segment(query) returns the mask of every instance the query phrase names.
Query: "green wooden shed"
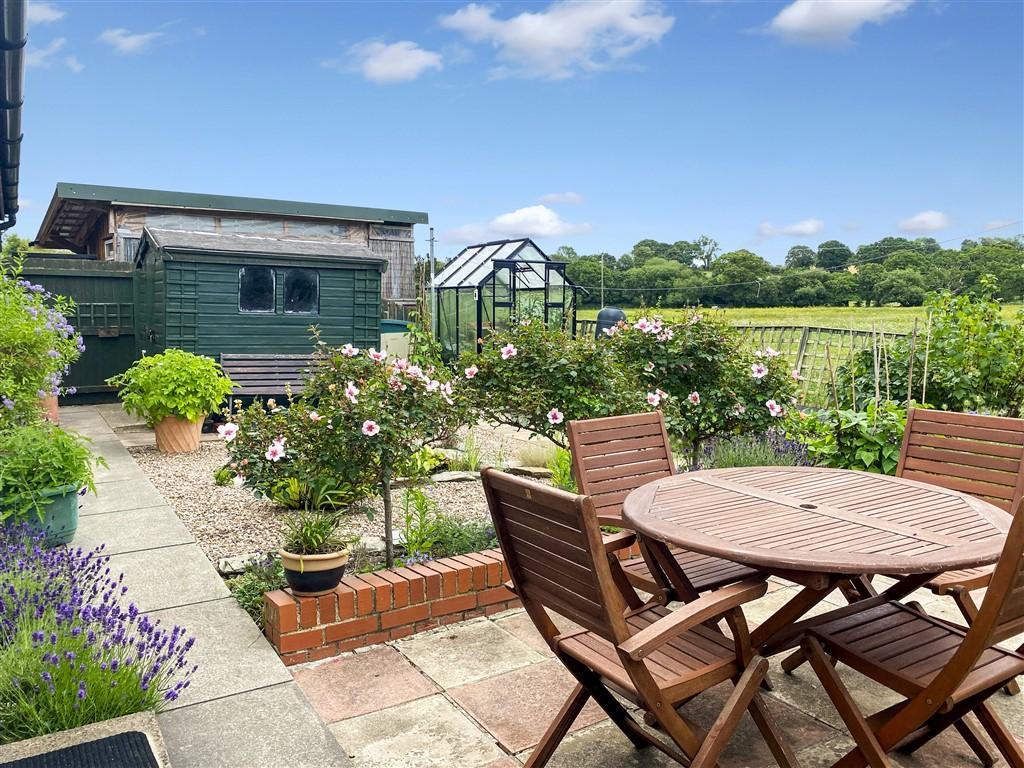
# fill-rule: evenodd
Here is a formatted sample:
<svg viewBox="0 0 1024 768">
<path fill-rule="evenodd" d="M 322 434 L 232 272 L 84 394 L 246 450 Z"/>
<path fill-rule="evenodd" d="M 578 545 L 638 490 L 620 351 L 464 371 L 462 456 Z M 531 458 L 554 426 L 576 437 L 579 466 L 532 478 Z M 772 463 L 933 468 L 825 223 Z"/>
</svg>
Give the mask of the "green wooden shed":
<svg viewBox="0 0 1024 768">
<path fill-rule="evenodd" d="M 150 353 L 173 347 L 215 357 L 223 353 L 311 353 L 310 325 L 319 325 L 323 339 L 332 346 L 349 342 L 360 347 L 380 346 L 381 277 L 388 260 L 361 244 L 240 234 L 199 232 L 146 227 L 135 260 L 135 331 L 138 351 Z"/>
</svg>

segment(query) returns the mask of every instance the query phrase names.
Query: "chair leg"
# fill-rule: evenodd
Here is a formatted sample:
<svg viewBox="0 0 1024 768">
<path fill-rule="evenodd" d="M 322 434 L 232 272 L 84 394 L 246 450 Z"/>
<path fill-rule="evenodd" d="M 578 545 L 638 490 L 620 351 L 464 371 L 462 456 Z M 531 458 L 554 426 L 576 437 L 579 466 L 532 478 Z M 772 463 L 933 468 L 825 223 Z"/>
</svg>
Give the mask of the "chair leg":
<svg viewBox="0 0 1024 768">
<path fill-rule="evenodd" d="M 637 749 L 642 749 L 652 745 L 652 737 L 640 727 L 619 702 L 603 684 L 597 674 L 570 657 L 559 655 L 560 659 L 571 673 L 609 717 L 622 731 Z"/>
<path fill-rule="evenodd" d="M 971 595 L 970 591 L 961 587 L 955 587 L 949 590 L 949 594 L 954 601 L 964 617 L 968 626 L 972 625 L 978 613 L 978 606 Z M 1002 689 L 1006 694 L 1012 696 L 1019 694 L 1020 690 L 1019 686 L 1016 680 L 1012 680 Z"/>
<path fill-rule="evenodd" d="M 568 732 L 572 724 L 590 697 L 588 690 L 581 684 L 577 684 L 525 764 L 529 768 L 542 768 L 550 759 L 559 744 Z"/>
<path fill-rule="evenodd" d="M 878 741 L 874 732 L 864 718 L 843 682 L 829 660 L 818 640 L 810 636 L 805 636 L 803 643 L 804 651 L 822 685 L 847 727 L 857 746 L 861 760 L 849 755 L 840 763 L 851 766 L 867 764 L 873 768 L 892 768 L 891 763 Z"/>
<path fill-rule="evenodd" d="M 744 712 L 758 693 L 758 688 L 768 668 L 768 661 L 762 657 L 755 657 L 735 683 L 735 688 L 705 738 L 691 764 L 690 768 L 704 768 L 715 765 L 721 753 L 730 739 Z"/>
<path fill-rule="evenodd" d="M 973 724 L 969 721 L 965 717 L 957 721 L 954 726 L 971 749 L 986 768 L 989 768 L 995 764 L 996 760 L 989 750 L 981 735 Z"/>
<path fill-rule="evenodd" d="M 780 768 L 800 768 L 796 757 L 788 743 L 784 740 L 779 738 L 779 729 L 774 719 L 771 715 L 763 698 L 760 694 L 756 694 L 752 699 L 748 709 L 751 716 L 762 735 Z"/>
<path fill-rule="evenodd" d="M 1002 721 L 985 701 L 975 706 L 974 713 L 1002 756 L 1011 768 L 1024 768 L 1024 750 Z"/>
</svg>

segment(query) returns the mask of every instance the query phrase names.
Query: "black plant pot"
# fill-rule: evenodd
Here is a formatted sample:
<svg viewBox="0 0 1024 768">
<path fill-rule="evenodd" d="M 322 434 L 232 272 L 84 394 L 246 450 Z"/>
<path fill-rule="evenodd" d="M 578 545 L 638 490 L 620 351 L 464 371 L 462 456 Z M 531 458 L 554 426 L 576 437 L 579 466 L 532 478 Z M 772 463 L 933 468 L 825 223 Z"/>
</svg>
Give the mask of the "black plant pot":
<svg viewBox="0 0 1024 768">
<path fill-rule="evenodd" d="M 348 549 L 339 552 L 313 555 L 298 555 L 283 550 L 279 550 L 287 584 L 296 596 L 309 597 L 327 594 L 335 589 L 344 575 L 349 556 Z"/>
</svg>

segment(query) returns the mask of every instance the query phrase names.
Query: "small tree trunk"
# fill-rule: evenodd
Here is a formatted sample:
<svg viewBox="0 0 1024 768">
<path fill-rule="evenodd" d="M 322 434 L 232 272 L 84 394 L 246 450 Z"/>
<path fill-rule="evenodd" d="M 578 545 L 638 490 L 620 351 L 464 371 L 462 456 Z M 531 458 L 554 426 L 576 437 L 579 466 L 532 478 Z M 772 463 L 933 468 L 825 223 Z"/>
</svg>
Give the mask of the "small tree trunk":
<svg viewBox="0 0 1024 768">
<path fill-rule="evenodd" d="M 391 490 L 391 480 L 390 473 L 385 472 L 382 479 L 382 492 L 384 510 L 385 548 L 386 567 L 392 568 L 394 564 L 393 521 Z"/>
</svg>

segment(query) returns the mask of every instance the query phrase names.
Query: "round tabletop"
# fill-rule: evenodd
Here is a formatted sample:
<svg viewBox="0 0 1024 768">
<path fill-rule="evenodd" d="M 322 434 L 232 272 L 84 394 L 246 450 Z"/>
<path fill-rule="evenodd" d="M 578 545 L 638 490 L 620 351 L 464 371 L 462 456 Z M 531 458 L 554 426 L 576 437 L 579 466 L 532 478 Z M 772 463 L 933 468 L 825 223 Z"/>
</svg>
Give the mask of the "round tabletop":
<svg viewBox="0 0 1024 768">
<path fill-rule="evenodd" d="M 843 574 L 928 574 L 974 567 L 997 561 L 1012 519 L 1006 511 L 975 497 L 920 482 L 857 471 L 809 467 L 748 467 L 684 473 L 653 482 L 632 491 L 624 501 L 623 515 L 629 526 L 644 535 L 690 550 L 769 570 Z"/>
</svg>

